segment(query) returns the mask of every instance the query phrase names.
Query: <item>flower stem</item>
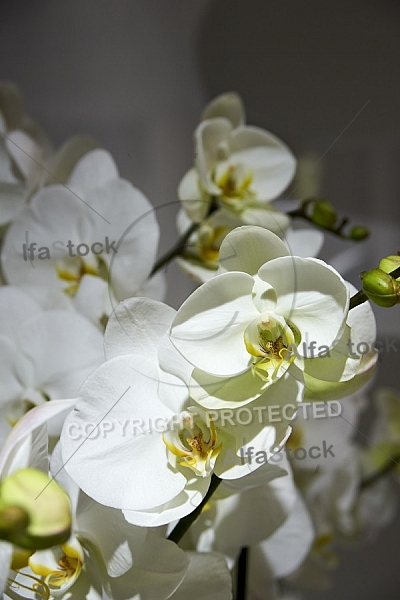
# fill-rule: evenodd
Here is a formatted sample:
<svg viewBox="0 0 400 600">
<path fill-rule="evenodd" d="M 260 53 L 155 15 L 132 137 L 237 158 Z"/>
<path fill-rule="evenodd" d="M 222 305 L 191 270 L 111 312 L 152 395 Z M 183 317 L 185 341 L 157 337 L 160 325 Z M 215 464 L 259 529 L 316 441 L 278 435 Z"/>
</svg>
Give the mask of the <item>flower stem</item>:
<svg viewBox="0 0 400 600">
<path fill-rule="evenodd" d="M 368 298 L 362 289 L 355 294 L 355 295 L 350 298 L 349 310 L 350 310 L 363 303 L 369 300 L 368 299 Z"/>
<path fill-rule="evenodd" d="M 193 223 L 182 236 L 178 240 L 176 244 L 163 256 L 156 262 L 150 274 L 150 277 L 154 276 L 154 275 L 174 258 L 177 256 L 181 255 L 188 240 L 192 234 L 196 231 L 199 226 L 199 223 Z"/>
<path fill-rule="evenodd" d="M 236 595 L 236 600 L 245 600 L 246 598 L 247 569 L 249 554 L 249 547 L 242 547 L 238 560 L 237 567 L 237 572 Z"/>
<path fill-rule="evenodd" d="M 327 201 L 311 198 L 303 201 L 301 206 L 287 213 L 291 218 L 301 218 L 307 221 L 325 231 L 327 231 L 345 240 L 362 241 L 368 237 L 369 231 L 364 227 L 360 226 L 352 228 L 349 234 L 344 231 L 349 222 L 349 217 L 338 218 L 335 209 Z M 320 209 L 316 214 L 313 210 L 313 206 Z"/>
<path fill-rule="evenodd" d="M 168 539 L 177 543 L 179 542 L 190 527 L 200 515 L 204 507 L 210 498 L 218 487 L 222 480 L 213 473 L 211 480 L 209 488 L 206 494 L 201 503 L 197 506 L 195 510 L 181 519 L 179 521 L 168 537 Z"/>
<path fill-rule="evenodd" d="M 154 275 L 174 258 L 182 255 L 185 249 L 186 243 L 190 237 L 210 215 L 218 209 L 218 206 L 216 198 L 212 197 L 208 211 L 203 220 L 198 223 L 194 222 L 178 240 L 176 244 L 159 259 L 155 264 L 148 278 L 150 278 Z"/>
</svg>

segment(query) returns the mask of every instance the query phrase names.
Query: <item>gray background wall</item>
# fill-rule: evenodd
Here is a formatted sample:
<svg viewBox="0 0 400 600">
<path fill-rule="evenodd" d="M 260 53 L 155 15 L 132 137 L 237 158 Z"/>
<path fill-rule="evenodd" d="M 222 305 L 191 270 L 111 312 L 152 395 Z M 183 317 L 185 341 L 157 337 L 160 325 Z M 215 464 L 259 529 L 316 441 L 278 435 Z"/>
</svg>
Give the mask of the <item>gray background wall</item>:
<svg viewBox="0 0 400 600">
<path fill-rule="evenodd" d="M 247 106 L 248 121 L 266 128 L 281 136 L 299 157 L 311 149 L 320 158 L 321 192 L 337 206 L 339 211 L 373 227 L 375 234 L 359 253 L 363 268 L 373 267 L 380 256 L 400 250 L 398 231 L 400 215 L 400 78 L 400 3 L 394 0 L 304 0 L 58 0 L 2 0 L 0 28 L 0 78 L 17 81 L 24 93 L 29 113 L 43 125 L 57 145 L 76 132 L 95 135 L 114 156 L 122 174 L 141 188 L 156 207 L 176 200 L 176 188 L 181 176 L 192 163 L 192 133 L 205 102 L 216 94 L 233 88 L 241 93 Z M 400 588 L 397 547 L 400 533 L 400 518 L 371 547 L 345 553 L 333 591 L 322 594 L 325 599 L 361 597 L 365 600 L 398 600 Z M 176 307 L 193 288 L 192 283 L 171 265 L 168 301 Z M 175 206 L 159 211 L 163 232 L 161 251 L 170 247 L 175 235 Z M 383 356 L 379 382 L 397 385 L 398 355 L 393 352 Z M 382 336 L 400 332 L 400 310 L 377 314 Z M 329 239 L 325 253 L 332 252 L 333 242 Z M 349 274 L 357 284 L 357 268 Z"/>
</svg>

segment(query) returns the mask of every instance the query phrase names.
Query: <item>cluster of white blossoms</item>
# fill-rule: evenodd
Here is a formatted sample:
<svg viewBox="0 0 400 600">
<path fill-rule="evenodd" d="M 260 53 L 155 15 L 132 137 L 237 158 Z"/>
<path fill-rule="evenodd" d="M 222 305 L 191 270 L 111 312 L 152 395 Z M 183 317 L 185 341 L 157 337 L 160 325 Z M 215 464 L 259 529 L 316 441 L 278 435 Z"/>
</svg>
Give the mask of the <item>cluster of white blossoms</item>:
<svg viewBox="0 0 400 600">
<path fill-rule="evenodd" d="M 287 189 L 295 174 L 296 160 L 287 146 L 273 134 L 258 127 L 245 125 L 245 112 L 242 99 L 234 92 L 219 96 L 207 105 L 194 135 L 195 166 L 183 176 L 178 189 L 178 195 L 183 206 L 178 216 L 178 229 L 182 234 L 192 222 L 200 224 L 186 242 L 184 251 L 178 261 L 182 268 L 199 281 L 203 282 L 214 276 L 217 269 L 220 245 L 229 232 L 242 225 L 258 225 L 285 239 L 294 255 L 316 255 L 322 244 L 323 235 L 312 229 L 293 231 L 288 215 L 281 211 L 273 202 Z"/>
<path fill-rule="evenodd" d="M 349 306 L 356 290 L 331 266 L 317 257 L 324 238 L 320 230 L 295 228 L 289 216 L 273 204 L 293 179 L 297 162 L 286 145 L 270 133 L 246 124 L 242 101 L 235 93 L 223 94 L 208 105 L 195 132 L 195 165 L 180 182 L 178 193 L 182 206 L 178 220 L 182 240 L 177 261 L 202 283 L 176 310 L 164 303 L 165 277 L 156 264 L 159 226 L 147 197 L 121 176 L 111 155 L 88 137 L 74 136 L 54 153 L 40 130 L 25 117 L 18 89 L 10 84 L 0 84 L 0 200 L 1 246 L 0 329 L 2 392 L 0 409 L 0 590 L 5 599 L 115 600 L 230 600 L 243 583 L 243 557 L 247 552 L 247 599 L 290 600 L 307 588 L 325 581 L 337 558 L 335 544 L 342 539 L 363 539 L 389 522 L 394 512 L 391 486 L 378 475 L 400 451 L 400 429 L 395 391 L 385 391 L 380 399 L 380 420 L 363 449 L 354 441 L 365 399 L 365 387 L 377 366 L 375 317 L 368 302 Z M 302 407 L 329 407 L 327 414 L 309 419 Z"/>
</svg>

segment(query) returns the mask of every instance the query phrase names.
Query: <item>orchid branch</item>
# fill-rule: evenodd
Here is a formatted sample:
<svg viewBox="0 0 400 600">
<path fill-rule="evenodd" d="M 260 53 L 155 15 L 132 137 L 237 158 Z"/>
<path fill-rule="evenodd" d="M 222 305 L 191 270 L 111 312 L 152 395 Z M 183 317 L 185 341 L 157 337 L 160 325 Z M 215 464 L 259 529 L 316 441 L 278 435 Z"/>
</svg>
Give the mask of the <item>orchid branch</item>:
<svg viewBox="0 0 400 600">
<path fill-rule="evenodd" d="M 179 542 L 190 527 L 197 519 L 200 515 L 203 509 L 220 484 L 222 480 L 217 476 L 213 473 L 211 480 L 209 488 L 205 496 L 200 504 L 196 507 L 194 511 L 179 520 L 179 521 L 168 537 L 168 539 L 177 543 Z"/>
<path fill-rule="evenodd" d="M 309 198 L 303 201 L 300 207 L 286 213 L 293 218 L 301 218 L 345 240 L 362 241 L 366 239 L 369 235 L 369 231 L 366 227 L 360 226 L 356 226 L 352 228 L 349 234 L 344 233 L 345 228 L 349 222 L 349 217 L 344 217 L 339 219 L 333 206 L 327 200 Z"/>
<path fill-rule="evenodd" d="M 181 255 L 186 243 L 192 234 L 196 231 L 200 224 L 198 223 L 193 223 L 182 236 L 178 240 L 176 244 L 163 256 L 155 263 L 149 277 L 153 276 L 174 258 Z"/>
<path fill-rule="evenodd" d="M 212 198 L 207 214 L 202 221 L 192 223 L 190 227 L 184 232 L 175 245 L 160 258 L 154 265 L 149 277 L 150 278 L 152 277 L 167 264 L 176 257 L 183 255 L 187 242 L 191 236 L 211 214 L 217 210 L 218 206 L 215 198 Z"/>
</svg>

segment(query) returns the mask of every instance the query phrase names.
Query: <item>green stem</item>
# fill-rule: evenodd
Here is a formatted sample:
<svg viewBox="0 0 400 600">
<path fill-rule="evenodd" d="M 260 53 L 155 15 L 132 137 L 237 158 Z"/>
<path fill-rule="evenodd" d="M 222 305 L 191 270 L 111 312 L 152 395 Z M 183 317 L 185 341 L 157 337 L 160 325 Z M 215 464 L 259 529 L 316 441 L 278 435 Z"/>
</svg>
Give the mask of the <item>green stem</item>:
<svg viewBox="0 0 400 600">
<path fill-rule="evenodd" d="M 400 267 L 398 267 L 398 268 L 391 272 L 390 275 L 395 279 L 399 278 L 400 276 Z"/>
<path fill-rule="evenodd" d="M 163 256 L 156 262 L 150 274 L 150 277 L 154 276 L 154 275 L 174 258 L 177 256 L 181 255 L 188 240 L 192 234 L 196 231 L 200 224 L 201 223 L 193 223 L 184 234 L 180 237 L 175 246 L 174 246 Z"/>
<path fill-rule="evenodd" d="M 361 482 L 359 487 L 360 491 L 367 488 L 373 484 L 378 481 L 393 470 L 398 465 L 398 461 L 400 461 L 400 454 L 399 454 L 389 460 L 383 468 L 373 473 L 369 476 L 363 480 Z"/>
<path fill-rule="evenodd" d="M 355 295 L 350 298 L 349 310 L 350 310 L 363 303 L 369 300 L 368 299 L 368 298 L 362 289 L 355 294 Z"/>
<path fill-rule="evenodd" d="M 347 240 L 351 240 L 353 238 L 343 235 L 342 230 L 349 221 L 347 217 L 343 218 L 338 226 L 331 228 L 322 226 L 317 223 L 308 215 L 306 213 L 303 208 L 299 208 L 287 212 L 287 215 L 293 218 L 301 218 L 322 230 L 327 231 L 343 239 Z"/>
<path fill-rule="evenodd" d="M 212 196 L 209 209 L 203 220 L 197 223 L 192 223 L 185 233 L 181 236 L 175 245 L 163 256 L 156 262 L 149 276 L 150 279 L 154 275 L 174 258 L 183 255 L 185 249 L 186 243 L 191 236 L 210 215 L 218 209 L 217 199 Z"/>
<path fill-rule="evenodd" d="M 213 473 L 211 480 L 209 488 L 206 494 L 201 503 L 197 506 L 195 510 L 181 519 L 177 524 L 168 537 L 168 539 L 177 543 L 179 542 L 190 527 L 200 515 L 204 507 L 210 498 L 218 487 L 222 480 Z"/>
</svg>

